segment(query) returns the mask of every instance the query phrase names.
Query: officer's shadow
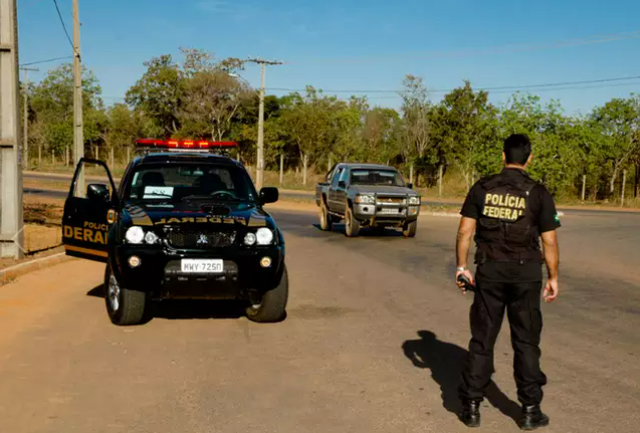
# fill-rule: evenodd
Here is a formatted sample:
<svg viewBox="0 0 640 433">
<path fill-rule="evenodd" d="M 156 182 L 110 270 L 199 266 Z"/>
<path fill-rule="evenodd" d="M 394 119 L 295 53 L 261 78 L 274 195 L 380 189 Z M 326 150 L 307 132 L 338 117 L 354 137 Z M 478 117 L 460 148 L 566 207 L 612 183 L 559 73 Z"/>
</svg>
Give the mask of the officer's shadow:
<svg viewBox="0 0 640 433">
<path fill-rule="evenodd" d="M 434 332 L 422 330 L 417 332 L 420 339 L 404 341 L 402 348 L 406 356 L 417 367 L 431 370 L 432 379 L 440 385 L 444 409 L 457 415 L 462 407 L 458 394 L 458 387 L 460 383 L 460 373 L 468 352 L 464 349 L 454 344 L 438 340 Z M 520 406 L 504 394 L 492 380 L 486 392 L 486 400 L 505 415 L 516 421 L 520 414 Z"/>
</svg>

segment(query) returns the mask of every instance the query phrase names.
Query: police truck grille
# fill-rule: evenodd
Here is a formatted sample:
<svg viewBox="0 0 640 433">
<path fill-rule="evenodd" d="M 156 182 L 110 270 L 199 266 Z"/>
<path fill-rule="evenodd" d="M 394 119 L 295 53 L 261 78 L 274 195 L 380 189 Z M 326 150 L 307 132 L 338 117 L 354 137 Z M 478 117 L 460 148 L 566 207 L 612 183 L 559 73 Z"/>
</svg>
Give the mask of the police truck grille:
<svg viewBox="0 0 640 433">
<path fill-rule="evenodd" d="M 172 247 L 177 248 L 202 249 L 212 248 L 229 247 L 235 242 L 236 236 L 236 231 L 208 231 L 178 228 L 167 228 L 165 236 L 168 242 Z"/>
</svg>

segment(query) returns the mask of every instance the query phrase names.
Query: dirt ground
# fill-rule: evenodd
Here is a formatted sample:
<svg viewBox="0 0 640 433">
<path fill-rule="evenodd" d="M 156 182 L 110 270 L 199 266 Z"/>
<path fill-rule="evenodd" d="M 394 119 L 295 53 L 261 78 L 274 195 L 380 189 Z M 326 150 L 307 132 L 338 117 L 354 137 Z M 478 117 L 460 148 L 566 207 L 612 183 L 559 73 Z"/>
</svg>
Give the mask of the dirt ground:
<svg viewBox="0 0 640 433">
<path fill-rule="evenodd" d="M 23 276 L 0 289 L 0 433 L 103 432 L 107 433 L 240 432 L 316 433 L 340 432 L 468 432 L 454 414 L 459 408 L 456 390 L 469 339 L 468 317 L 471 298 L 460 294 L 451 281 L 455 266 L 454 242 L 457 219 L 425 216 L 414 239 L 406 239 L 392 231 L 381 237 L 365 230 L 360 238 L 345 238 L 341 224 L 329 233 L 316 229 L 316 212 L 272 210 L 286 238 L 290 294 L 287 320 L 277 324 L 256 324 L 245 319 L 242 308 L 217 302 L 157 303 L 149 323 L 134 327 L 114 327 L 108 319 L 102 295 L 103 264 L 74 260 Z M 640 271 L 637 266 L 638 214 L 567 216 L 559 233 L 562 258 L 560 299 L 543 307 L 542 367 L 549 378 L 543 407 L 552 419 L 547 433 L 624 433 L 637 431 L 639 383 Z M 517 432 L 514 420 L 519 412 L 512 370 L 513 355 L 506 321 L 496 347 L 494 384 L 482 408 L 483 424 L 479 432 Z"/>
</svg>

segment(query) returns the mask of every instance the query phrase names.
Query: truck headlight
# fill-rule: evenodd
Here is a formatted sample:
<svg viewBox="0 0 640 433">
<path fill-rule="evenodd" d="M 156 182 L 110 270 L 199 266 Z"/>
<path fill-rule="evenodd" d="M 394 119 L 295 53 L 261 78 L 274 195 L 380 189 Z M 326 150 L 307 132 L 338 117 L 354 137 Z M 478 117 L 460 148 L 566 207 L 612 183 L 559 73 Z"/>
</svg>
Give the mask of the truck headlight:
<svg viewBox="0 0 640 433">
<path fill-rule="evenodd" d="M 355 197 L 355 202 L 361 204 L 375 204 L 375 196 L 371 195 L 359 195 Z"/>
<path fill-rule="evenodd" d="M 266 245 L 270 244 L 273 240 L 273 233 L 270 229 L 266 228 L 262 227 L 264 228 L 259 228 L 256 233 L 257 244 L 260 245 Z"/>
<path fill-rule="evenodd" d="M 147 232 L 144 238 L 145 242 L 149 244 L 154 244 L 158 242 L 159 241 L 159 237 L 153 232 L 149 231 L 150 232 Z"/>
<path fill-rule="evenodd" d="M 256 241 L 256 236 L 254 233 L 250 232 L 248 233 L 247 233 L 244 239 L 244 243 L 249 246 L 254 245 Z"/>
<path fill-rule="evenodd" d="M 418 196 L 413 196 L 409 197 L 409 205 L 420 205 L 420 197 Z"/>
<path fill-rule="evenodd" d="M 142 243 L 143 240 L 145 235 L 144 230 L 139 226 L 131 226 L 127 231 L 125 235 L 125 239 L 130 243 L 134 244 L 138 244 Z"/>
</svg>

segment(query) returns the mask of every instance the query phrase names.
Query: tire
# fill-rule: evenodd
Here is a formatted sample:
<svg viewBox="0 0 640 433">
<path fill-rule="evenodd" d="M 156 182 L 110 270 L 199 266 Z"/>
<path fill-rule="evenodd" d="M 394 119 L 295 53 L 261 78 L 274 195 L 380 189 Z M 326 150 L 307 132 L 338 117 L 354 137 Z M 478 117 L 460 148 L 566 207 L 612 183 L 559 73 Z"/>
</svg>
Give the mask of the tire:
<svg viewBox="0 0 640 433">
<path fill-rule="evenodd" d="M 331 215 L 329 215 L 327 207 L 324 201 L 322 201 L 321 204 L 319 213 L 320 225 L 321 230 L 326 231 L 331 231 L 333 219 L 332 219 Z"/>
<path fill-rule="evenodd" d="M 286 316 L 286 308 L 288 297 L 288 273 L 285 265 L 283 264 L 284 268 L 277 286 L 264 294 L 260 303 L 256 305 L 250 305 L 246 310 L 246 314 L 249 320 L 260 323 L 269 323 L 282 321 Z"/>
<path fill-rule="evenodd" d="M 123 326 L 140 324 L 145 319 L 145 312 L 147 305 L 147 293 L 140 291 L 132 290 L 121 287 L 111 269 L 110 264 L 107 264 L 105 272 L 104 287 L 106 308 L 112 323 L 116 325 Z"/>
<path fill-rule="evenodd" d="M 403 227 L 403 233 L 404 237 L 411 238 L 415 237 L 417 229 L 417 220 L 416 220 L 409 223 L 405 223 Z"/>
<path fill-rule="evenodd" d="M 354 218 L 351 208 L 347 207 L 345 215 L 345 233 L 347 237 L 356 237 L 359 235 L 360 227 L 360 222 Z"/>
</svg>

